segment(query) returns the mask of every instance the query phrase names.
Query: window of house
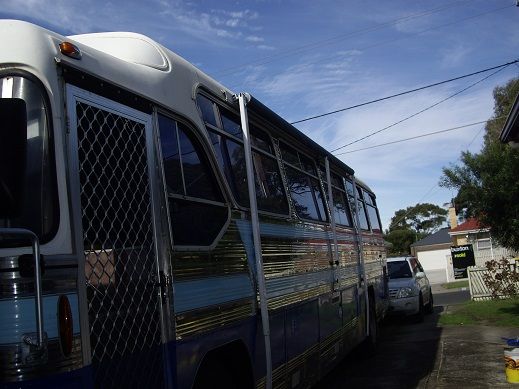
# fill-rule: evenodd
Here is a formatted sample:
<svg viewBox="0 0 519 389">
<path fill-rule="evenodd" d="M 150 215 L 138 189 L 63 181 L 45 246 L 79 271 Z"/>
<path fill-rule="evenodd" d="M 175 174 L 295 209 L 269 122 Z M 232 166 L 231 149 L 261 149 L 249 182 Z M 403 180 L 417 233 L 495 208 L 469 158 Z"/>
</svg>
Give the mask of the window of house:
<svg viewBox="0 0 519 389">
<path fill-rule="evenodd" d="M 170 222 L 174 244 L 182 246 L 209 246 L 214 242 L 228 218 L 228 210 L 212 169 L 203 148 L 190 129 L 184 124 L 166 116 L 158 115 L 161 148 L 163 160 L 164 175 L 168 200 Z"/>
<path fill-rule="evenodd" d="M 476 240 L 477 245 L 477 249 L 480 250 L 490 249 L 491 247 L 491 243 L 490 238 L 482 238 L 484 239 L 480 239 Z"/>
</svg>

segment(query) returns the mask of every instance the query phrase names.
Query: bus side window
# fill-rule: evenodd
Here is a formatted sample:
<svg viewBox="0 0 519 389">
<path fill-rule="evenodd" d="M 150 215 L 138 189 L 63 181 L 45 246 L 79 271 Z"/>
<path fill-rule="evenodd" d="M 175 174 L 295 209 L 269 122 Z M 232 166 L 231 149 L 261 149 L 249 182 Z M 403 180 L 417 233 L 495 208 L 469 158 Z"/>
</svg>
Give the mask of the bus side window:
<svg viewBox="0 0 519 389">
<path fill-rule="evenodd" d="M 375 198 L 373 194 L 368 192 L 364 191 L 364 197 L 366 204 L 367 212 L 369 216 L 369 221 L 373 232 L 382 232 L 379 216 L 377 211 Z"/>
<path fill-rule="evenodd" d="M 313 161 L 285 144 L 281 143 L 280 146 L 283 159 L 285 166 L 290 194 L 297 214 L 303 219 L 307 219 L 325 222 L 328 220 L 324 200 L 324 198 Z"/>
<path fill-rule="evenodd" d="M 362 193 L 362 190 L 357 185 L 358 206 L 359 215 L 360 223 L 360 228 L 363 230 L 369 230 L 369 225 L 367 213 L 366 206 Z"/>
<path fill-rule="evenodd" d="M 200 94 L 197 97 L 197 102 L 214 150 L 220 169 L 226 178 L 236 201 L 240 206 L 246 208 L 250 206 L 245 165 L 245 157 L 240 117 L 226 108 L 214 103 L 206 97 Z M 251 137 L 253 166 L 255 179 L 258 210 L 284 215 L 288 214 L 288 204 L 272 142 L 266 133 L 255 126 L 251 125 Z M 213 110 L 217 119 L 212 116 Z"/>
<path fill-rule="evenodd" d="M 228 217 L 228 210 L 213 171 L 201 144 L 186 125 L 160 114 L 158 118 L 164 170 L 164 175 L 167 191 L 170 221 L 174 245 L 179 246 L 210 246 L 219 234 Z"/>
<path fill-rule="evenodd" d="M 333 172 L 331 172 L 332 191 L 333 201 L 334 202 L 332 211 L 334 215 L 334 219 L 336 224 L 349 227 L 353 226 L 352 220 L 347 198 L 346 192 L 342 183 L 342 178 Z M 320 174 L 324 184 L 325 191 L 328 189 L 327 180 L 325 169 L 323 166 L 319 166 Z"/>
</svg>

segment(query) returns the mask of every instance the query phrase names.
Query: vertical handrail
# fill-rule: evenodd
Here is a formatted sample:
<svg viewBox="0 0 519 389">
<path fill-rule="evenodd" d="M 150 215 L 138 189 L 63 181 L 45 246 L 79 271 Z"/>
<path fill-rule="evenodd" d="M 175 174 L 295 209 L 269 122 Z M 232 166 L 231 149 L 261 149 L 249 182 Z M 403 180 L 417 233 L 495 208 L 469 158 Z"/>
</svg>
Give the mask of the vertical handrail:
<svg viewBox="0 0 519 389">
<path fill-rule="evenodd" d="M 35 265 L 34 266 L 35 290 L 36 294 L 35 301 L 36 324 L 37 340 L 37 347 L 42 348 L 44 343 L 43 320 L 42 288 L 41 281 L 40 256 L 40 249 L 39 240 L 35 233 L 29 230 L 20 228 L 0 228 L 0 235 L 7 235 L 20 238 L 28 238 L 31 242 Z"/>
<path fill-rule="evenodd" d="M 332 189 L 331 176 L 330 170 L 329 161 L 328 157 L 325 157 L 325 165 L 327 184 L 328 197 L 328 201 L 330 213 L 330 217 L 332 233 L 334 249 L 333 250 L 333 260 L 331 264 L 333 269 L 339 266 L 339 256 L 337 236 L 335 216 L 334 207 L 334 202 Z M 332 291 L 336 291 L 336 275 L 334 270 L 332 289 Z"/>
<path fill-rule="evenodd" d="M 363 244 L 362 237 L 362 233 L 360 225 L 360 219 L 358 201 L 358 195 L 357 190 L 356 181 L 354 176 L 352 176 L 352 183 L 354 195 L 355 212 L 356 222 L 356 226 L 355 230 L 359 252 L 359 256 L 361 267 L 360 271 L 362 275 L 364 285 L 364 291 L 366 311 L 366 333 L 368 337 L 370 334 L 369 322 L 370 320 L 370 312 L 368 290 L 368 284 L 366 276 Z"/>
<path fill-rule="evenodd" d="M 252 230 L 255 254 L 257 280 L 260 299 L 260 308 L 264 338 L 265 346 L 266 370 L 266 389 L 272 389 L 272 363 L 270 337 L 270 331 L 267 298 L 266 286 L 263 267 L 262 257 L 261 242 L 257 204 L 256 195 L 251 146 L 247 110 L 246 106 L 251 97 L 247 94 L 241 93 L 238 95 L 241 123 L 243 135 L 246 167 L 249 196 Z"/>
</svg>

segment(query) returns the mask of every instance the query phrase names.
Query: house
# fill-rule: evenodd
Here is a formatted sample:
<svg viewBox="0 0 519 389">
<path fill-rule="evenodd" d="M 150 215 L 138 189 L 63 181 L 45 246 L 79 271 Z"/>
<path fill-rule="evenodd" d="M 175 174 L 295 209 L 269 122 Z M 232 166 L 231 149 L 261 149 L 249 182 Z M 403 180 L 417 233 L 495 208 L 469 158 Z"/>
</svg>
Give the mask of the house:
<svg viewBox="0 0 519 389">
<path fill-rule="evenodd" d="M 464 222 L 451 229 L 449 233 L 452 239 L 452 246 L 459 246 L 472 244 L 476 266 L 484 267 L 486 262 L 492 259 L 498 259 L 504 257 L 509 257 L 513 255 L 506 249 L 493 242 L 489 228 L 482 225 L 474 218 L 469 218 Z"/>
<path fill-rule="evenodd" d="M 412 255 L 417 257 L 432 284 L 447 282 L 453 280 L 449 273 L 450 269 L 450 261 L 451 253 L 450 248 L 452 244 L 452 239 L 449 233 L 449 227 L 440 229 L 440 230 L 410 245 Z"/>
</svg>

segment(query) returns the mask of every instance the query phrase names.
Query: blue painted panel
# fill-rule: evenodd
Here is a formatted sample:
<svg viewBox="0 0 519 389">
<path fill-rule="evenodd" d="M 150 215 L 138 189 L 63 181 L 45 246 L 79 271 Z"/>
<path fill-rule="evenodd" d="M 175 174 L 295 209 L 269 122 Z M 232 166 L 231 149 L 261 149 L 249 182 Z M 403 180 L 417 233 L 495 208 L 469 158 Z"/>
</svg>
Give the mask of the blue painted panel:
<svg viewBox="0 0 519 389">
<path fill-rule="evenodd" d="M 64 373 L 53 375 L 43 378 L 17 382 L 8 382 L 10 383 L 3 382 L 1 386 L 4 389 L 82 389 L 93 388 L 94 386 L 92 378 L 92 371 L 91 366 L 90 366 Z"/>
<path fill-rule="evenodd" d="M 319 323 L 318 302 L 316 299 L 297 306 L 291 307 L 287 312 L 286 328 L 287 358 L 289 361 L 319 342 Z"/>
<path fill-rule="evenodd" d="M 19 343 L 23 334 L 28 333 L 36 332 L 35 311 L 35 298 L 23 298 L 21 299 L 0 300 L 0 344 Z M 43 317 L 44 331 L 46 331 L 49 339 L 58 337 L 57 314 L 57 307 L 58 295 L 47 295 L 43 297 Z M 70 304 L 73 317 L 73 330 L 74 334 L 79 334 L 79 316 L 78 299 L 76 294 L 67 294 Z"/>
<path fill-rule="evenodd" d="M 174 283 L 174 306 L 175 312 L 181 312 L 201 308 L 233 301 L 253 296 L 252 284 L 248 274 L 239 274 L 237 275 L 221 276 L 188 281 L 183 281 Z"/>
</svg>

